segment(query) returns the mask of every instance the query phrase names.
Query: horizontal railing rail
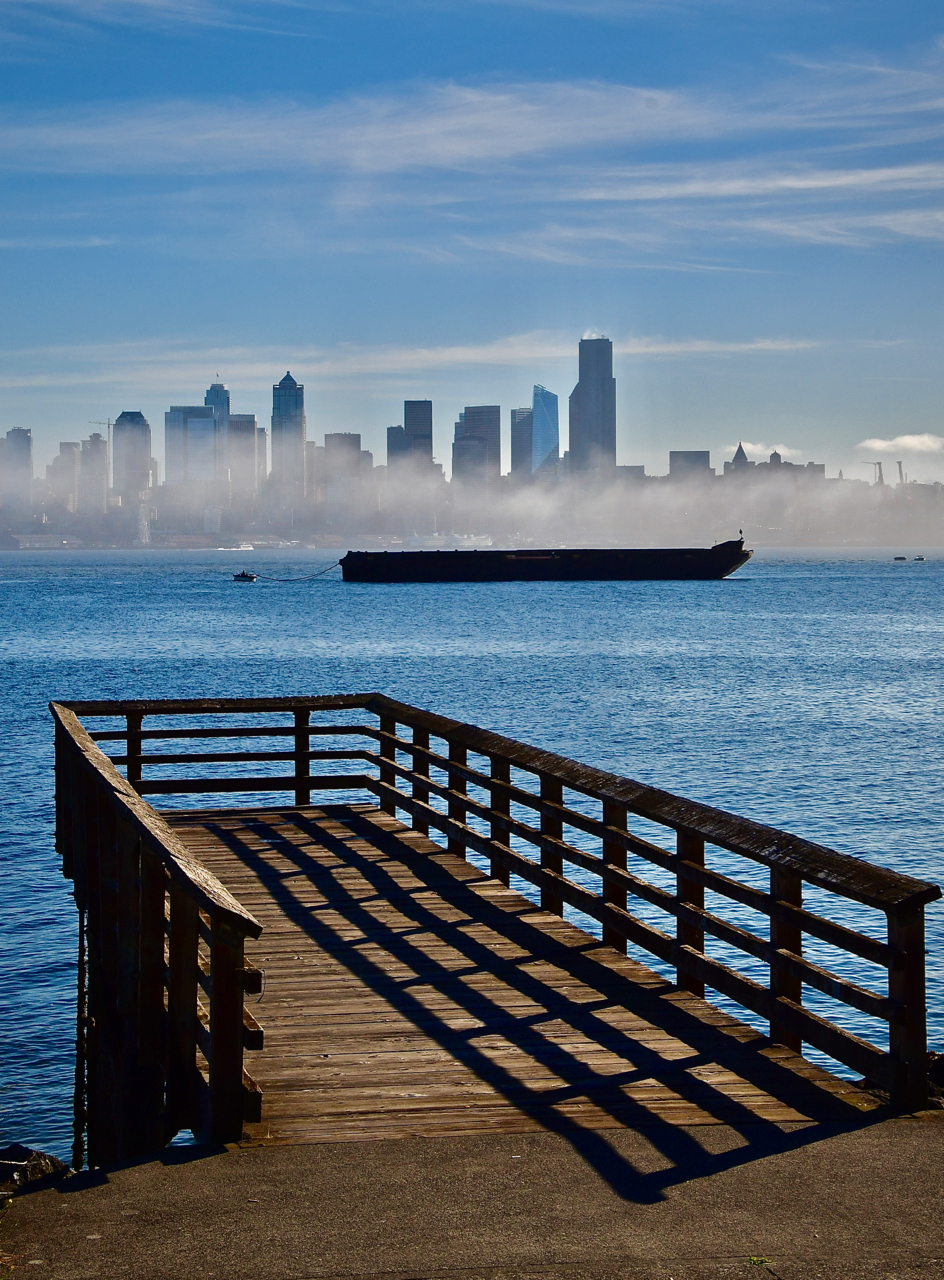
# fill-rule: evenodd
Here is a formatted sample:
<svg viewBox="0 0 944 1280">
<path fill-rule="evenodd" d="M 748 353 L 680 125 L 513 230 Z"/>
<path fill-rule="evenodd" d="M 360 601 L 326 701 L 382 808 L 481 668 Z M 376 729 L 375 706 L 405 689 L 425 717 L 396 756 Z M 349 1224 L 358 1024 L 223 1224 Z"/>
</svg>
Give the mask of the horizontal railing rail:
<svg viewBox="0 0 944 1280">
<path fill-rule="evenodd" d="M 81 924 L 80 982 L 74 1163 L 96 1165 L 156 1150 L 184 1128 L 219 1142 L 239 1139 L 245 1119 L 259 1118 L 262 1094 L 243 1066 L 243 1049 L 261 1048 L 262 1031 L 244 1005 L 244 993 L 261 990 L 260 974 L 244 961 L 244 939 L 258 937 L 262 927 L 211 873 L 194 860 L 183 843 L 104 755 L 69 707 L 51 703 L 56 729 L 57 846 L 66 876 L 73 880 Z"/>
<path fill-rule="evenodd" d="M 384 813 L 406 815 L 416 830 L 441 836 L 449 852 L 485 856 L 493 876 L 507 884 L 512 874 L 538 890 L 542 907 L 559 915 L 568 907 L 601 925 L 603 941 L 622 950 L 640 948 L 675 970 L 677 985 L 699 996 L 709 987 L 768 1022 L 771 1039 L 797 1050 L 809 1044 L 867 1078 L 902 1106 L 917 1107 L 927 1098 L 924 907 L 941 895 L 937 886 L 829 849 L 784 831 L 376 694 L 302 698 L 69 702 L 74 716 L 124 718 L 125 727 L 95 730 L 88 739 L 125 745 L 110 761 L 125 767 L 128 783 L 138 795 L 289 792 L 297 805 L 309 804 L 313 792 L 362 792 L 376 797 Z M 884 916 L 884 940 L 819 912 L 803 899 L 806 886 L 820 900 L 848 901 Z M 184 752 L 179 745 L 184 739 L 274 739 L 293 737 L 293 750 L 250 749 Z M 874 1043 L 832 1016 L 821 998 L 810 1008 L 805 989 L 886 1026 L 887 1043 Z M 154 777 L 154 767 L 224 765 L 225 776 Z M 217 723 L 143 728 L 144 718 L 182 716 Z M 859 981 L 860 960 L 885 972 L 877 991 Z M 292 773 L 238 773 L 243 765 L 293 763 Z M 312 739 L 361 737 L 368 745 L 312 746 Z M 376 723 L 337 723 L 337 712 L 367 712 Z M 290 715 L 289 723 L 245 724 L 246 717 Z M 653 826 L 674 836 L 674 848 L 649 838 Z M 347 772 L 318 772 L 316 766 L 332 761 L 353 766 Z M 163 739 L 175 745 L 166 754 L 149 745 Z M 804 938 L 815 939 L 815 957 L 804 953 Z M 312 715 L 335 715 L 335 723 L 312 722 Z M 823 949 L 841 952 L 838 962 L 830 962 Z M 234 717 L 235 723 L 219 725 L 218 716 Z"/>
</svg>

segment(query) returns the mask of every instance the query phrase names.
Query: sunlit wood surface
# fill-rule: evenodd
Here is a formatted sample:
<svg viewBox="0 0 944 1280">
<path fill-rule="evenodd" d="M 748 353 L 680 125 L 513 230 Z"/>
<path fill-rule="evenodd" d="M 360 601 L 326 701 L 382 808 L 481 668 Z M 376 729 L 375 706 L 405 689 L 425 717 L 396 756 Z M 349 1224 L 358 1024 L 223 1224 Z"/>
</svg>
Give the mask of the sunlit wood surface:
<svg viewBox="0 0 944 1280">
<path fill-rule="evenodd" d="M 265 927 L 260 940 L 247 943 L 247 958 L 266 972 L 263 996 L 248 1006 L 265 1030 L 265 1049 L 247 1056 L 246 1065 L 264 1092 L 262 1123 L 246 1126 L 248 1139 L 277 1142 L 339 1141 L 500 1131 L 599 1129 L 850 1119 L 878 1105 L 874 1099 L 598 941 L 372 807 L 355 806 L 167 812 L 163 815 L 194 853 Z"/>
</svg>

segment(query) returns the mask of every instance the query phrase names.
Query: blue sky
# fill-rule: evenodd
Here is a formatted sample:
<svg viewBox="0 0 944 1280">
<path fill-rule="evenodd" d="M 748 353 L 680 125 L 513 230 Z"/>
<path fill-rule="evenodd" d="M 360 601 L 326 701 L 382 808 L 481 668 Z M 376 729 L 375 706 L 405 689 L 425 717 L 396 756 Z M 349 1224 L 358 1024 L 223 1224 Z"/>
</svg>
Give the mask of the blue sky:
<svg viewBox="0 0 944 1280">
<path fill-rule="evenodd" d="M 576 342 L 585 331 L 604 332 L 616 343 L 619 460 L 664 473 L 668 448 L 709 447 L 716 466 L 740 438 L 761 449 L 777 445 L 866 479 L 865 459 L 903 457 L 912 476 L 944 479 L 944 271 L 944 11 L 934 3 L 586 0 L 286 0 L 81 0 L 81 4 L 0 0 L 0 279 L 0 428 L 32 426 L 41 467 L 63 440 L 88 434 L 88 422 L 142 408 L 161 442 L 167 405 L 197 402 L 217 374 L 232 388 L 234 408 L 268 418 L 272 385 L 288 368 L 305 383 L 310 437 L 357 429 L 382 462 L 385 427 L 400 420 L 403 397 L 433 398 L 436 454 L 445 462 L 456 412 L 467 403 L 502 403 L 503 423 L 539 381 L 566 399 L 576 377 Z"/>
</svg>

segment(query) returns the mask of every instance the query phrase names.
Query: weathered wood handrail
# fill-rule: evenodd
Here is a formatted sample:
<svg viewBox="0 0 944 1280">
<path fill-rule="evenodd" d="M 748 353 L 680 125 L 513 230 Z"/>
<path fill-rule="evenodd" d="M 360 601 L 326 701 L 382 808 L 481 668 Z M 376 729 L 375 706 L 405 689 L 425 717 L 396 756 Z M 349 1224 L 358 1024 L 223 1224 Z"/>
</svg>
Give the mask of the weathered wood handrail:
<svg viewBox="0 0 944 1280">
<path fill-rule="evenodd" d="M 262 1097 L 243 1067 L 243 1048 L 261 1047 L 260 1027 L 244 1008 L 243 991 L 258 989 L 258 973 L 244 964 L 244 939 L 260 935 L 261 926 L 206 869 L 192 859 L 184 845 L 96 745 L 71 709 L 51 703 L 56 725 L 57 846 L 66 876 L 73 880 L 87 955 L 79 959 L 88 981 L 79 998 L 75 1166 L 81 1168 L 87 1142 L 87 1162 L 93 1166 L 155 1150 L 184 1128 L 218 1142 L 239 1139 L 244 1119 L 258 1118 Z M 141 778 L 131 759 L 128 776 Z"/>
<path fill-rule="evenodd" d="M 289 792 L 302 805 L 317 791 L 360 790 L 376 795 L 384 812 L 408 814 L 416 830 L 441 834 L 451 852 L 482 854 L 503 883 L 514 874 L 537 888 L 543 908 L 561 914 L 567 905 L 600 923 L 605 943 L 640 947 L 675 969 L 678 985 L 701 995 L 706 985 L 768 1021 L 773 1040 L 798 1048 L 807 1042 L 885 1089 L 900 1106 L 918 1107 L 927 1099 L 924 906 L 942 895 L 936 886 L 831 850 L 786 832 L 375 694 L 316 697 L 68 703 L 74 716 L 124 716 L 126 729 L 93 732 L 88 740 L 126 742 L 126 752 L 111 759 L 126 766 L 129 788 L 143 794 Z M 818 913 L 803 905 L 804 884 L 884 913 L 885 942 Z M 886 991 L 872 990 L 803 955 L 804 935 L 886 970 Z M 887 1050 L 803 1004 L 804 986 L 888 1025 Z M 292 751 L 144 752 L 145 741 L 292 737 Z M 288 713 L 292 723 L 144 729 L 145 717 L 274 715 Z M 188 763 L 238 766 L 217 777 L 145 778 L 146 767 Z M 710 953 L 709 939 L 763 964 L 770 975 L 766 984 Z M 767 936 L 720 914 L 721 905 L 706 907 L 706 892 L 767 919 Z M 768 870 L 768 891 L 732 875 L 731 855 Z M 354 735 L 376 744 L 375 748 L 311 749 L 311 738 Z M 375 724 L 312 724 L 313 714 L 365 711 L 377 719 Z M 632 817 L 673 832 L 674 848 L 664 847 L 630 829 Z M 633 898 L 675 920 L 674 933 L 657 927 L 632 911 Z M 238 765 L 292 761 L 292 773 L 239 776 Z M 363 762 L 371 772 L 311 773 L 313 761 Z M 597 892 L 565 873 L 569 865 L 599 879 Z M 674 878 L 671 889 L 641 874 L 647 864 Z M 708 865 L 706 851 L 724 850 L 724 870 Z M 595 841 L 592 852 L 574 843 L 567 830 Z M 600 805 L 599 815 L 587 812 L 588 802 Z"/>
</svg>

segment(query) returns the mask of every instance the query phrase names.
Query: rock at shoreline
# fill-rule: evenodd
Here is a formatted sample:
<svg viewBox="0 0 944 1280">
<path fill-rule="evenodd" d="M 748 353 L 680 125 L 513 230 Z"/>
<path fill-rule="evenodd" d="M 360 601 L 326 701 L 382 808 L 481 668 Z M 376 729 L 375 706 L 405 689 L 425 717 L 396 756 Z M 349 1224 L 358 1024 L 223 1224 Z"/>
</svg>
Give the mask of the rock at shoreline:
<svg viewBox="0 0 944 1280">
<path fill-rule="evenodd" d="M 57 1157 L 14 1143 L 0 1150 L 0 1196 L 9 1196 L 29 1183 L 55 1175 L 62 1175 L 68 1172 L 68 1166 Z"/>
</svg>

